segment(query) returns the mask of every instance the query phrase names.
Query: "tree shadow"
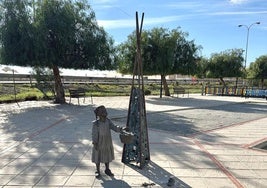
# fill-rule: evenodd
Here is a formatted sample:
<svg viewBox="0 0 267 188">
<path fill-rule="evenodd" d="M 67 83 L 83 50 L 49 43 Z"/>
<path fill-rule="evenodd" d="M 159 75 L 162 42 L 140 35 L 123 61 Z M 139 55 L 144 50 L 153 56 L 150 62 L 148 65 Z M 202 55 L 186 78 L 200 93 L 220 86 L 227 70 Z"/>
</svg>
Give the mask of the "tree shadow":
<svg viewBox="0 0 267 188">
<path fill-rule="evenodd" d="M 54 104 L 40 105 L 33 101 L 31 106 L 24 106 L 22 101 L 19 109 L 16 104 L 10 105 L 11 111 L 6 110 L 6 106 L 0 106 L 1 114 L 0 121 L 1 129 L 0 150 L 1 164 L 0 168 L 2 173 L 9 174 L 10 179 L 2 181 L 6 183 L 16 180 L 16 182 L 30 182 L 34 185 L 47 186 L 45 185 L 53 186 L 54 176 L 61 177 L 64 182 L 64 177 L 74 173 L 79 169 L 79 174 L 91 175 L 94 176 L 95 167 L 90 161 L 92 145 L 91 144 L 91 121 L 95 119 L 92 105 L 58 105 Z M 188 138 L 180 138 L 184 136 L 190 137 L 190 135 L 202 134 L 206 141 L 211 142 L 215 142 L 219 139 L 218 135 L 204 135 L 202 132 L 205 121 L 193 121 L 191 120 L 200 114 L 208 111 L 207 115 L 204 113 L 203 118 L 215 119 L 207 127 L 213 124 L 217 127 L 219 126 L 218 121 L 224 120 L 223 125 L 229 124 L 233 122 L 244 121 L 248 119 L 255 119 L 255 117 L 266 116 L 266 104 L 247 103 L 239 104 L 217 101 L 215 106 L 210 106 L 206 104 L 208 100 L 198 102 L 198 99 L 188 99 L 196 101 L 191 102 L 184 98 L 182 99 L 170 98 L 162 100 L 154 98 L 145 100 L 148 104 L 152 104 L 159 107 L 168 105 L 167 110 L 159 112 L 151 111 L 155 109 L 147 109 L 148 128 L 160 131 L 166 132 L 159 141 L 165 147 L 164 142 L 169 143 L 175 142 L 173 145 L 173 152 L 179 152 L 179 155 L 172 155 L 171 151 L 167 151 L 159 147 L 155 147 L 157 154 L 166 157 L 166 153 L 173 161 L 186 158 L 188 160 L 180 162 L 185 166 L 194 167 L 192 160 L 185 150 L 190 149 L 198 156 L 203 155 L 189 144 Z M 153 162 L 150 162 L 147 168 L 141 170 L 131 167 L 156 183 L 165 186 L 169 178 L 174 176 Z M 125 124 L 127 115 L 127 109 L 119 108 L 107 105 L 110 116 L 115 118 L 118 123 Z M 235 113 L 235 117 L 239 114 L 240 118 L 232 118 L 226 123 L 227 113 L 231 114 Z M 178 178 L 175 178 L 175 182 L 179 185 L 186 187 L 187 185 Z M 130 186 L 121 180 L 115 179 L 115 183 L 121 185 Z M 108 187 L 112 180 L 106 180 L 102 185 Z M 212 166 L 209 160 L 203 159 L 203 163 Z M 191 112 L 184 108 L 177 108 L 180 107 L 190 107 Z M 222 114 L 219 119 L 218 114 Z M 54 186 L 60 186 L 60 183 Z M 169 139 L 170 134 L 173 136 Z"/>
<path fill-rule="evenodd" d="M 175 111 L 179 110 L 196 109 L 207 109 L 225 111 L 239 112 L 246 113 L 266 113 L 267 109 L 266 108 L 266 100 L 260 100 L 257 102 L 246 99 L 245 98 L 243 102 L 231 100 L 227 100 L 227 97 L 218 96 L 218 99 L 210 98 L 208 97 L 210 96 L 202 96 L 202 98 L 182 98 L 168 97 L 164 98 L 152 97 L 146 98 L 146 102 L 148 105 L 151 104 L 157 106 L 168 106 L 168 110 L 160 110 L 160 108 L 154 113 L 167 112 Z M 222 99 L 224 100 L 220 100 L 220 98 Z"/>
<path fill-rule="evenodd" d="M 267 107 L 265 102 L 255 103 L 257 102 L 240 102 L 230 101 L 210 100 L 206 100 L 204 96 L 203 99 L 189 98 L 167 98 L 161 99 L 153 97 L 146 100 L 146 102 L 148 105 L 152 104 L 157 111 L 147 111 L 148 126 L 151 128 L 171 132 L 181 136 L 189 136 L 193 135 L 200 134 L 204 131 L 210 130 L 235 124 L 259 118 L 266 117 L 267 111 Z M 162 105 L 165 108 L 161 108 Z"/>
<path fill-rule="evenodd" d="M 59 186 L 64 185 L 64 181 L 67 181 L 66 177 L 70 176 L 76 169 L 82 170 L 84 168 L 90 171 L 91 167 L 90 161 L 91 145 L 90 141 L 91 133 L 90 120 L 94 120 L 93 108 L 89 106 L 81 106 L 65 104 L 63 105 L 58 105 L 48 102 L 40 102 L 43 104 L 40 106 L 34 102 L 21 103 L 20 108 L 14 107 L 11 103 L 9 109 L 1 106 L 1 117 L 3 117 L 0 122 L 1 127 L 0 156 L 3 162 L 0 164 L 1 174 L 4 175 L 8 174 L 3 185 L 10 184 L 8 185 L 24 184 L 22 185 Z"/>
</svg>

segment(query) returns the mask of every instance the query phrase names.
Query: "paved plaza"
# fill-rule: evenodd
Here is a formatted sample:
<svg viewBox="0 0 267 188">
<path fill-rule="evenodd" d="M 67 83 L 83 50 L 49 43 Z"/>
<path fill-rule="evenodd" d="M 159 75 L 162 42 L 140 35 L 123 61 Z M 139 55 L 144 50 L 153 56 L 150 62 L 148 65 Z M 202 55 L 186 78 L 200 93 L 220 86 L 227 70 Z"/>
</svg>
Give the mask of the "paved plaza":
<svg viewBox="0 0 267 188">
<path fill-rule="evenodd" d="M 172 97 L 146 96 L 146 105 L 150 153 L 151 161 L 142 170 L 134 165 L 126 165 L 121 162 L 123 145 L 120 141 L 117 133 L 112 132 L 115 152 L 115 160 L 109 165 L 115 176 L 111 178 L 104 174 L 104 165 L 101 165 L 102 178 L 95 179 L 95 166 L 91 161 L 92 140 L 91 142 L 92 122 L 95 118 L 93 110 L 97 105 L 105 105 L 113 122 L 120 126 L 125 126 L 128 112 L 129 97 L 94 97 L 92 105 L 90 98 L 86 98 L 85 103 L 78 104 L 77 99 L 72 99 L 71 104 L 67 104 L 61 105 L 54 104 L 50 101 L 30 101 L 8 104 L 0 104 L 0 188 L 27 188 L 31 187 L 56 188 L 96 187 L 117 188 L 144 187 L 166 187 L 170 178 L 175 181 L 172 187 L 181 188 L 263 188 L 267 187 L 267 157 L 266 144 L 265 149 L 255 148 L 257 144 L 267 142 L 267 101 L 263 99 L 232 97 L 191 95 L 187 96 Z"/>
</svg>

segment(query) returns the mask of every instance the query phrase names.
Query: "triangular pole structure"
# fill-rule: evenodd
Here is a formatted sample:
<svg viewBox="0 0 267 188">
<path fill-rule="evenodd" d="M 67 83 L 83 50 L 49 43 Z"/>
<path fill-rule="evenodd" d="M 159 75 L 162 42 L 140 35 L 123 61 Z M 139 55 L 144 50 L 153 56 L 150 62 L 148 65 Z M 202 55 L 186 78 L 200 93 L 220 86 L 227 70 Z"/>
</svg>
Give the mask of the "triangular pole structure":
<svg viewBox="0 0 267 188">
<path fill-rule="evenodd" d="M 136 11 L 136 28 L 137 48 L 135 61 L 134 66 L 132 84 L 131 92 L 128 111 L 127 123 L 126 127 L 128 128 L 130 132 L 134 133 L 134 141 L 129 144 L 124 144 L 123 150 L 122 161 L 123 163 L 128 164 L 135 161 L 138 167 L 143 168 L 150 160 L 149 142 L 146 116 L 145 99 L 144 92 L 143 69 L 141 54 L 141 49 L 140 45 L 141 41 L 141 34 L 143 22 L 144 14 L 143 12 L 142 16 L 141 25 L 139 29 L 138 13 Z"/>
</svg>

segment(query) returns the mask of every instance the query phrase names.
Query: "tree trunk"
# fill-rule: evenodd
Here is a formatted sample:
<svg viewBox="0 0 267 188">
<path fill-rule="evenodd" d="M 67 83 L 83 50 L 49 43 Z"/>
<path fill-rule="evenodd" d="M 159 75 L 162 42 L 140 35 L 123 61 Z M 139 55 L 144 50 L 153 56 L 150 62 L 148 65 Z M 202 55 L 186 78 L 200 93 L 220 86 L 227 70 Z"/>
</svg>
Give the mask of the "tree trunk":
<svg viewBox="0 0 267 188">
<path fill-rule="evenodd" d="M 163 81 L 163 85 L 165 94 L 165 96 L 170 96 L 170 93 L 166 78 L 166 77 L 164 74 L 162 77 Z"/>
<path fill-rule="evenodd" d="M 221 82 L 223 85 L 223 87 L 226 87 L 226 84 L 222 77 L 219 78 Z"/>
<path fill-rule="evenodd" d="M 238 94 L 237 93 L 238 81 L 238 77 L 236 77 L 236 81 L 235 86 L 234 95 Z"/>
<path fill-rule="evenodd" d="M 57 103 L 61 104 L 65 103 L 65 95 L 63 86 L 60 75 L 58 67 L 59 66 L 53 65 L 54 80 L 55 82 L 55 103 Z"/>
<path fill-rule="evenodd" d="M 226 85 L 225 80 L 224 82 L 223 77 L 220 77 L 220 80 L 223 85 L 222 90 L 221 96 L 222 95 L 223 97 L 225 89 Z"/>
</svg>

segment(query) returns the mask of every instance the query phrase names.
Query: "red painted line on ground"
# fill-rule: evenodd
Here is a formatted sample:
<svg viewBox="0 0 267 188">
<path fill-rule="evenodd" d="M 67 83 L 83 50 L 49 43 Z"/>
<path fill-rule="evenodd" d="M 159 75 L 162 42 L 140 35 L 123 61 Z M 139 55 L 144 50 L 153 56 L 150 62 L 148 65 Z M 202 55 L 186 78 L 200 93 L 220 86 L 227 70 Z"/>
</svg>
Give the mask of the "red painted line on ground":
<svg viewBox="0 0 267 188">
<path fill-rule="evenodd" d="M 70 118 L 70 116 L 68 116 L 63 118 L 62 118 L 57 121 L 54 123 L 44 128 L 33 133 L 29 135 L 28 139 L 31 139 L 39 135 L 45 131 L 57 125 L 66 120 Z M 78 114 L 79 113 L 81 112 L 77 112 L 73 114 L 72 115 L 74 116 Z"/>
<path fill-rule="evenodd" d="M 261 139 L 253 142 L 249 144 L 243 145 L 244 148 L 249 148 L 261 143 L 265 141 L 267 141 L 267 137 L 265 137 Z"/>
<path fill-rule="evenodd" d="M 76 141 L 67 141 L 55 140 L 57 141 L 52 142 L 54 141 L 44 141 L 40 143 L 54 143 L 55 142 L 67 144 L 82 144 L 82 142 Z"/>
<path fill-rule="evenodd" d="M 235 144 L 222 142 L 212 143 L 207 141 L 203 141 L 201 142 L 207 144 L 205 145 L 216 146 L 229 146 L 242 147 L 242 144 Z"/>
<path fill-rule="evenodd" d="M 196 140 L 194 140 L 194 143 L 209 157 L 219 168 L 236 186 L 238 188 L 244 188 L 242 184 L 238 181 L 236 177 L 231 174 L 215 157 L 210 153 L 206 150 L 202 144 Z"/>
<path fill-rule="evenodd" d="M 187 143 L 183 142 L 149 142 L 149 144 L 153 144 L 157 145 L 158 143 L 158 145 L 162 144 L 162 145 L 166 144 L 170 144 L 183 145 L 194 145 L 194 144 L 190 142 L 185 142 Z"/>
<path fill-rule="evenodd" d="M 28 139 L 31 139 L 39 135 L 43 132 L 55 126 L 69 118 L 70 117 L 67 117 L 63 118 L 48 126 L 42 129 L 35 132 L 30 135 L 29 135 Z"/>
<path fill-rule="evenodd" d="M 255 121 L 266 118 L 266 116 L 264 117 L 258 118 L 250 120 L 244 121 L 245 122 L 240 122 L 235 124 L 223 126 L 212 129 L 201 131 L 198 132 L 200 133 L 196 133 L 189 136 L 189 138 L 194 138 L 199 135 L 206 133 L 212 132 L 214 131 L 223 129 L 231 127 L 240 126 L 247 123 Z"/>
<path fill-rule="evenodd" d="M 43 128 L 43 129 L 37 131 L 31 134 L 26 138 L 22 140 L 16 141 L 18 142 L 8 147 L 1 151 L 0 150 L 0 155 L 13 148 L 20 145 L 22 141 L 23 142 L 27 142 L 25 141 L 32 139 L 37 136 L 44 132 L 45 131 L 55 126 L 68 119 L 70 117 L 67 117 L 60 119 L 52 124 L 48 126 Z"/>
<path fill-rule="evenodd" d="M 157 132 L 161 133 L 170 134 L 177 137 L 187 138 L 185 139 L 192 138 L 187 136 L 188 135 L 177 135 L 177 133 L 173 131 L 169 131 L 163 130 L 152 128 L 147 128 L 151 131 Z"/>
</svg>

